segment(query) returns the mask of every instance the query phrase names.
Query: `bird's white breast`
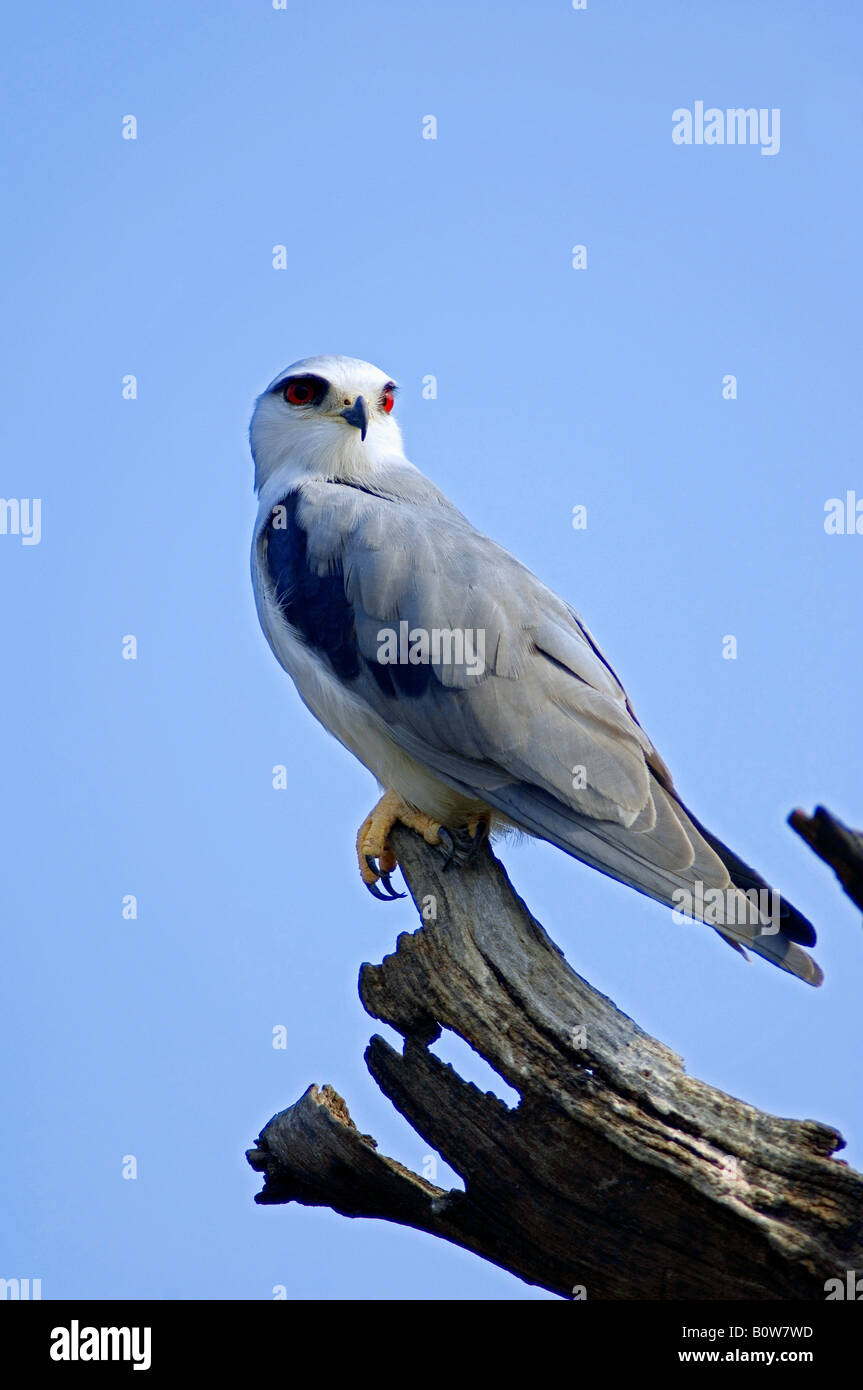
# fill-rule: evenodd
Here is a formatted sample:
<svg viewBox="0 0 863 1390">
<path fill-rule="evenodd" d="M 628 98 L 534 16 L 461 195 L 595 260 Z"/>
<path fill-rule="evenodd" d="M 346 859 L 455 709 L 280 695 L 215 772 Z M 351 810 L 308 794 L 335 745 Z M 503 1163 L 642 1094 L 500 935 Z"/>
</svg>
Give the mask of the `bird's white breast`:
<svg viewBox="0 0 863 1390">
<path fill-rule="evenodd" d="M 302 700 L 323 726 L 375 775 L 382 788 L 398 791 L 411 804 L 441 822 L 456 826 L 486 809 L 482 803 L 456 792 L 398 746 L 381 717 L 338 678 L 325 658 L 317 654 L 287 622 L 274 595 L 265 560 L 266 530 L 275 502 L 263 495 L 252 550 L 252 575 L 259 621 L 274 655 L 292 679 Z"/>
</svg>

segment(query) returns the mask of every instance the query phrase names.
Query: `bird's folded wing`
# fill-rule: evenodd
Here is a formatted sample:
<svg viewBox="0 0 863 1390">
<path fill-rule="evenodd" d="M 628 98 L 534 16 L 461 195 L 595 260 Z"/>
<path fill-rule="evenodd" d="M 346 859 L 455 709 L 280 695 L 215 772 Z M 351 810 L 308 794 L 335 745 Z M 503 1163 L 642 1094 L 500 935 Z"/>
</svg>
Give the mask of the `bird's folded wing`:
<svg viewBox="0 0 863 1390">
<path fill-rule="evenodd" d="M 636 859 L 675 878 L 694 869 L 723 885 L 728 879 L 719 859 L 702 840 L 695 851 L 685 816 L 652 771 L 670 779 L 628 705 L 625 691 L 575 612 L 502 548 L 474 530 L 453 507 L 381 497 L 350 487 L 315 482 L 304 487 L 296 519 L 305 532 L 308 566 L 322 577 L 341 572 L 361 660 L 351 690 L 382 719 L 398 744 L 445 780 L 489 802 L 534 833 L 575 831 L 584 817 L 584 829 L 603 844 L 602 856 L 622 865 Z M 428 664 L 379 660 L 386 634 L 400 631 L 428 635 Z M 432 636 L 450 632 L 462 635 L 465 659 L 458 661 Z"/>
<path fill-rule="evenodd" d="M 406 753 L 464 795 L 485 802 L 520 827 L 551 842 L 604 873 L 664 903 L 680 904 L 679 892 L 725 892 L 728 903 L 709 920 L 731 944 L 744 944 L 815 985 L 821 981 L 820 969 L 796 943 L 811 944 L 815 932 L 797 910 L 783 902 L 782 928 L 740 912 L 741 888 L 768 885 L 691 817 L 676 795 L 668 771 L 636 719 L 621 684 L 577 613 L 506 551 L 476 531 L 436 489 L 412 469 L 385 491 L 316 481 L 303 484 L 295 509 L 309 594 L 318 578 L 325 603 L 341 604 L 337 625 L 356 649 L 340 676 L 352 695 Z M 462 652 L 443 641 L 435 647 L 434 634 L 462 634 Z M 410 661 L 409 649 L 425 635 L 424 660 Z M 303 638 L 315 646 L 313 630 Z"/>
</svg>

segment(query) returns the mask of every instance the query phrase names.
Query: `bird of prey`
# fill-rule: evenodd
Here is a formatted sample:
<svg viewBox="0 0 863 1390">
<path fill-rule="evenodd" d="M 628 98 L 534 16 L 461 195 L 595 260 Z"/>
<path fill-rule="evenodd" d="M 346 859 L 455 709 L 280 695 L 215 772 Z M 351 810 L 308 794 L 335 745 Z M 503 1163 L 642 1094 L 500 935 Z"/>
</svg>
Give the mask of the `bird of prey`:
<svg viewBox="0 0 863 1390">
<path fill-rule="evenodd" d="M 636 718 L 626 693 L 579 614 L 502 547 L 477 531 L 437 487 L 407 460 L 393 410 L 397 383 L 368 362 L 344 356 L 316 356 L 298 361 L 275 378 L 257 400 L 249 430 L 259 507 L 252 547 L 253 582 L 259 619 L 272 650 L 313 715 L 376 776 L 384 794 L 360 828 L 356 845 L 361 878 L 377 897 L 397 897 L 390 876 L 397 865 L 387 838 L 398 820 L 459 861 L 490 831 L 515 826 L 685 915 L 707 923 L 745 956 L 744 946 L 814 986 L 822 982 L 821 970 L 804 948 L 816 941 L 812 924 L 696 819 L 682 802 L 665 765 Z"/>
</svg>

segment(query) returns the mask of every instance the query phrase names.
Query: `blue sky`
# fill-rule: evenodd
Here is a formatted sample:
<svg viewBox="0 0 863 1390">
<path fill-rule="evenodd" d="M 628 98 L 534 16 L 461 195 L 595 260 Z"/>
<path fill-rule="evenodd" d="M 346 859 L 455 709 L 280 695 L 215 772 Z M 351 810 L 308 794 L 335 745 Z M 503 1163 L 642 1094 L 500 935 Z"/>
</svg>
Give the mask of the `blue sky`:
<svg viewBox="0 0 863 1390">
<path fill-rule="evenodd" d="M 3 687 L 4 1104 L 2 1277 L 42 1278 L 44 1296 L 268 1299 L 280 1284 L 291 1298 L 527 1299 L 547 1296 L 459 1251 L 414 1232 L 295 1207 L 258 1210 L 244 1152 L 266 1120 L 314 1082 L 331 1082 L 384 1151 L 419 1169 L 427 1151 L 367 1077 L 361 1051 L 376 1029 L 356 998 L 356 973 L 415 924 L 409 906 L 374 903 L 356 878 L 352 839 L 376 792 L 372 779 L 311 720 L 258 632 L 247 568 L 254 502 L 245 430 L 255 394 L 287 363 L 318 351 L 372 359 L 401 382 L 399 409 L 409 455 L 473 519 L 580 609 L 627 688 L 692 810 L 816 921 L 826 984 L 816 993 L 759 961 L 746 966 L 714 936 L 538 843 L 504 848 L 509 875 L 577 971 L 686 1059 L 688 1071 L 771 1112 L 835 1123 L 862 1165 L 859 1029 L 863 955 L 859 914 L 784 821 L 790 809 L 822 802 L 853 825 L 863 822 L 859 620 L 863 535 L 826 535 L 824 503 L 863 486 L 860 449 L 860 16 L 848 4 L 762 3 L 501 3 L 235 4 L 46 5 L 9 15 L 2 59 L 11 128 L 6 155 L 3 498 L 42 498 L 41 543 L 0 534 L 7 677 Z M 781 148 L 674 145 L 671 112 L 696 103 L 781 110 Z M 478 1078 L 468 1054 L 445 1041 L 435 1050 Z M 289 767 L 289 789 L 272 790 L 272 767 Z M 138 920 L 123 920 L 122 897 L 138 896 Z M 121 659 L 125 635 L 137 637 L 138 660 Z M 573 245 L 587 246 L 587 269 L 572 269 Z M 421 397 L 424 375 L 438 378 L 437 400 Z M 121 139 L 125 115 L 137 117 L 138 139 Z M 287 247 L 287 270 L 272 269 L 273 246 Z M 722 399 L 725 375 L 737 376 L 738 399 Z M 132 373 L 139 397 L 122 399 L 122 377 Z M 721 658 L 727 634 L 738 638 L 737 660 Z M 575 505 L 587 506 L 587 530 L 571 526 Z M 286 1026 L 288 1048 L 272 1049 L 274 1026 Z M 138 1178 L 122 1178 L 124 1155 L 136 1156 Z M 430 113 L 439 138 L 421 138 Z"/>
</svg>

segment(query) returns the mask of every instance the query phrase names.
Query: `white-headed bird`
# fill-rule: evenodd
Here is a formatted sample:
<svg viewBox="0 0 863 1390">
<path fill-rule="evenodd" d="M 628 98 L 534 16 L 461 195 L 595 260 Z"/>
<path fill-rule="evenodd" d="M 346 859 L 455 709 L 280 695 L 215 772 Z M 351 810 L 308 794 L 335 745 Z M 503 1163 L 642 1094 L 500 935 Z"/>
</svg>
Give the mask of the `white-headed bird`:
<svg viewBox="0 0 863 1390">
<path fill-rule="evenodd" d="M 376 777 L 384 793 L 359 830 L 357 850 L 361 878 L 377 897 L 396 897 L 390 877 L 397 864 L 387 839 L 396 820 L 413 828 L 457 862 L 469 855 L 490 829 L 516 826 L 642 893 L 712 926 L 736 949 L 747 948 L 815 986 L 822 971 L 802 947 L 816 941 L 811 923 L 691 815 L 676 793 L 670 773 L 636 719 L 626 693 L 578 613 L 496 543 L 479 533 L 436 486 L 407 460 L 393 410 L 397 383 L 375 366 L 347 356 L 320 356 L 299 361 L 278 376 L 256 401 L 250 432 L 260 503 L 251 553 L 258 616 L 271 648 L 310 710 Z"/>
</svg>

